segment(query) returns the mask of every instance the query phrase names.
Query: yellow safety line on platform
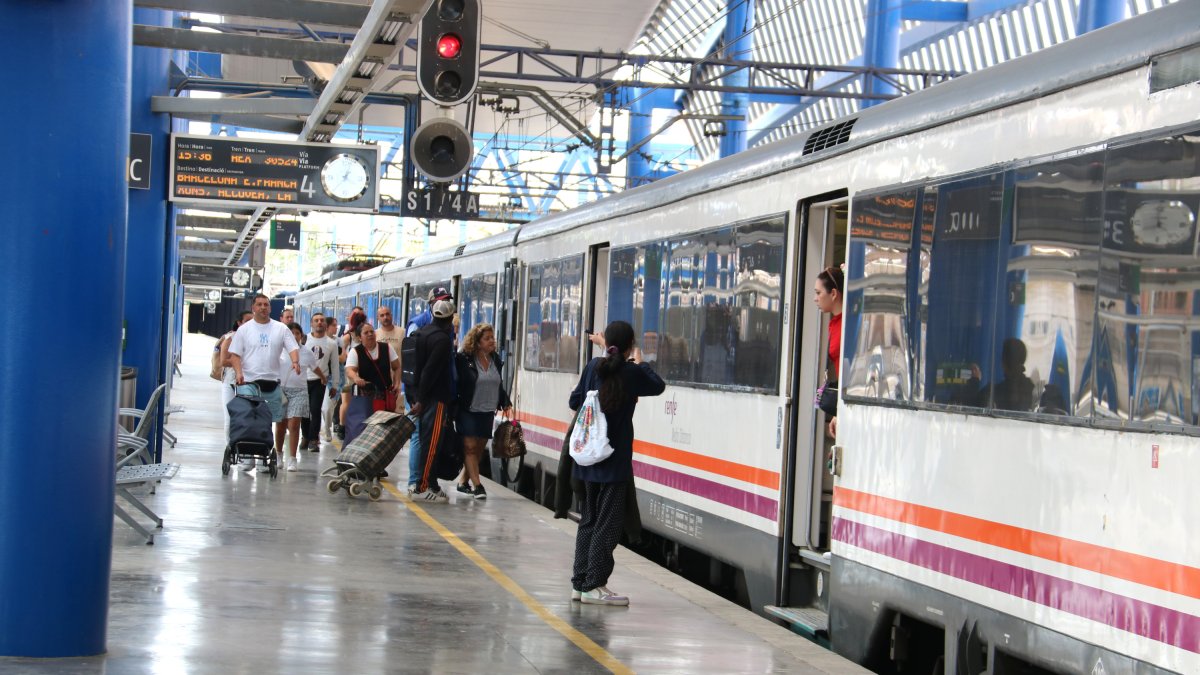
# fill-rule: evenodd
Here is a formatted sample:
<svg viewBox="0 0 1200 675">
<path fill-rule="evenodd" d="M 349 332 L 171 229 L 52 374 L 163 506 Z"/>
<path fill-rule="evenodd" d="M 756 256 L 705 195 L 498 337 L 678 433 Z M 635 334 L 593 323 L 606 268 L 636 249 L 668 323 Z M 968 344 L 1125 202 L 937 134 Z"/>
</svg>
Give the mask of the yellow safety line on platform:
<svg viewBox="0 0 1200 675">
<path fill-rule="evenodd" d="M 388 482 L 382 482 L 386 489 L 427 525 L 447 541 L 463 555 L 481 569 L 498 584 L 519 600 L 532 612 L 611 672 L 621 674 L 631 674 L 635 672 L 584 634 L 551 612 L 509 577 L 464 541 L 434 518 L 424 509 Z"/>
</svg>

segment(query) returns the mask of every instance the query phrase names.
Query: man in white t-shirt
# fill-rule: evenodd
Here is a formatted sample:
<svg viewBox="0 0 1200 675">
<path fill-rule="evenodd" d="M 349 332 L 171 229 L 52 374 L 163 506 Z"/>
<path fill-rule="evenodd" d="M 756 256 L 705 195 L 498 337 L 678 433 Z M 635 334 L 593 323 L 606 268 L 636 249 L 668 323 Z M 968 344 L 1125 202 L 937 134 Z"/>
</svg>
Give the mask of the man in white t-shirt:
<svg viewBox="0 0 1200 675">
<path fill-rule="evenodd" d="M 315 313 L 311 320 L 311 329 L 304 347 L 312 352 L 316 360 L 317 367 L 327 375 L 328 385 L 310 368 L 307 378 L 307 388 L 309 401 L 310 417 L 302 421 L 301 427 L 303 438 L 300 446 L 316 453 L 320 448 L 319 434 L 321 429 L 322 413 L 326 392 L 331 386 L 335 392 L 339 384 L 337 377 L 340 366 L 338 358 L 338 348 L 336 339 L 328 336 L 326 332 L 326 319 L 322 313 Z"/>
<path fill-rule="evenodd" d="M 294 372 L 300 374 L 299 357 L 299 347 L 290 330 L 281 323 L 270 319 L 270 301 L 267 296 L 260 294 L 255 297 L 252 307 L 253 318 L 239 327 L 232 340 L 229 349 L 232 365 L 236 374 L 237 393 L 241 395 L 260 396 L 266 400 L 271 411 L 274 423 L 284 420 L 282 392 L 279 386 L 279 362 L 285 350 L 290 358 Z"/>
</svg>

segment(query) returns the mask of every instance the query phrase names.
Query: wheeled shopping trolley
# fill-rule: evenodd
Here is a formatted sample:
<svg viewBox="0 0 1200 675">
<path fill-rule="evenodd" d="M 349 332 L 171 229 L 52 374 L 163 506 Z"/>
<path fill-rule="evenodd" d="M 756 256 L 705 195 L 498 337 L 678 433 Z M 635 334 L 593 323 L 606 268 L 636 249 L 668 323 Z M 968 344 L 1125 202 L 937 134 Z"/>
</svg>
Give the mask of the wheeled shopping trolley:
<svg viewBox="0 0 1200 675">
<path fill-rule="evenodd" d="M 226 405 L 229 415 L 229 436 L 221 466 L 223 474 L 228 475 L 230 468 L 245 459 L 261 459 L 266 463 L 271 477 L 275 478 L 278 473 L 278 458 L 273 444 L 272 415 L 267 401 L 263 397 L 239 394 Z"/>
<path fill-rule="evenodd" d="M 331 494 L 344 488 L 350 496 L 359 496 L 365 491 L 373 502 L 382 497 L 382 487 L 379 482 L 380 475 L 393 460 L 411 436 L 415 428 L 414 422 L 406 415 L 380 410 L 369 417 L 361 434 L 348 443 L 334 461 L 334 466 L 323 472 L 322 476 L 333 476 L 326 486 Z"/>
</svg>

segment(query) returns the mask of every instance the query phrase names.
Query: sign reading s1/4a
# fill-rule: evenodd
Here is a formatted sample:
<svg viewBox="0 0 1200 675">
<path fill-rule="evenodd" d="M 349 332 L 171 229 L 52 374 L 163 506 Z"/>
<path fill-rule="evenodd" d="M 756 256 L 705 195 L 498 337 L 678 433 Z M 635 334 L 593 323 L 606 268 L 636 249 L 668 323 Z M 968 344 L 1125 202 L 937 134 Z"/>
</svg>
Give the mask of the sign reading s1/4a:
<svg viewBox="0 0 1200 675">
<path fill-rule="evenodd" d="M 379 150 L 377 146 L 265 141 L 226 137 L 172 134 L 170 201 L 251 206 L 293 207 L 360 212 L 377 212 L 379 204 L 378 174 Z"/>
</svg>

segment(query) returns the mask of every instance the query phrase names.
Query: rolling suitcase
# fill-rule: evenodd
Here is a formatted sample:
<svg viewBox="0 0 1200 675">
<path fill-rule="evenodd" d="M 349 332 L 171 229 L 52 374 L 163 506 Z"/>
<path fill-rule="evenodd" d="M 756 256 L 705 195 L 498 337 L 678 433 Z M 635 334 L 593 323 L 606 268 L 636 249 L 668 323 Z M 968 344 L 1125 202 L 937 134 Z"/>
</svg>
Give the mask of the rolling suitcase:
<svg viewBox="0 0 1200 675">
<path fill-rule="evenodd" d="M 278 475 L 277 455 L 273 445 L 272 414 L 266 400 L 261 397 L 238 394 L 227 405 L 230 420 L 228 442 L 222 462 L 222 473 L 228 475 L 231 466 L 248 457 L 265 460 L 272 478 Z"/>
</svg>

